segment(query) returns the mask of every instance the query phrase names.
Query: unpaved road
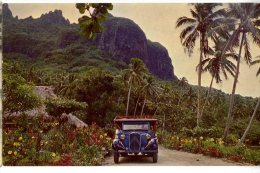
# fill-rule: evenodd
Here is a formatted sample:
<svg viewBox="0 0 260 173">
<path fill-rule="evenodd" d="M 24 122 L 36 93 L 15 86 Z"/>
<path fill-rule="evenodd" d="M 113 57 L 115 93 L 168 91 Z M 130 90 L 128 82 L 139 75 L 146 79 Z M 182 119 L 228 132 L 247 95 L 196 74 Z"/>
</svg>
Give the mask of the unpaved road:
<svg viewBox="0 0 260 173">
<path fill-rule="evenodd" d="M 114 166 L 149 166 L 147 165 L 154 166 L 237 166 L 242 164 L 236 163 L 235 163 L 221 159 L 212 158 L 207 156 L 203 156 L 202 154 L 195 154 L 179 151 L 167 149 L 161 146 L 159 146 L 159 150 L 158 161 L 157 163 L 152 163 L 152 158 L 150 157 L 143 158 L 138 156 L 134 157 L 135 156 L 124 158 L 125 157 L 120 157 L 120 163 L 118 164 L 114 164 L 113 157 L 113 156 L 106 158 L 106 159 L 103 164 L 105 166 L 111 165 Z"/>
</svg>

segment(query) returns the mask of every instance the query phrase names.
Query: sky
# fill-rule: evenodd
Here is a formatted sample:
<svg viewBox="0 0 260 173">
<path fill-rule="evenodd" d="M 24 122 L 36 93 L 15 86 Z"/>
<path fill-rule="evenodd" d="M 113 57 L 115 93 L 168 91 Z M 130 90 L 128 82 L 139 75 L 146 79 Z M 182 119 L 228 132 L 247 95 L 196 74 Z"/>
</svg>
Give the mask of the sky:
<svg viewBox="0 0 260 173">
<path fill-rule="evenodd" d="M 184 16 L 190 16 L 190 11 L 191 5 L 178 3 L 174 4 L 146 3 L 131 4 L 127 3 L 113 3 L 114 7 L 111 13 L 115 16 L 129 18 L 139 25 L 146 35 L 149 40 L 161 43 L 168 51 L 172 61 L 175 75 L 179 78 L 186 77 L 190 84 L 197 85 L 198 78 L 195 69 L 199 59 L 199 52 L 198 41 L 195 46 L 194 52 L 190 57 L 185 53 L 180 41 L 179 36 L 181 28 L 176 29 L 176 22 L 179 17 Z M 31 16 L 34 18 L 38 18 L 43 14 L 56 9 L 59 9 L 63 11 L 63 16 L 68 19 L 72 23 L 77 23 L 78 18 L 81 16 L 75 7 L 75 4 L 8 4 L 14 16 L 18 16 L 19 19 Z M 236 93 L 246 96 L 259 97 L 260 95 L 260 77 L 256 78 L 256 74 L 258 67 L 254 66 L 249 67 L 243 60 L 241 63 L 240 73 L 237 86 Z M 231 93 L 234 79 L 230 76 L 228 80 L 223 79 L 222 83 L 218 84 L 214 83 L 213 87 L 221 90 L 227 93 Z M 209 74 L 205 73 L 202 76 L 202 86 L 209 86 L 211 78 Z M 251 52 L 253 58 L 260 55 L 260 48 L 255 45 L 251 44 Z"/>
</svg>

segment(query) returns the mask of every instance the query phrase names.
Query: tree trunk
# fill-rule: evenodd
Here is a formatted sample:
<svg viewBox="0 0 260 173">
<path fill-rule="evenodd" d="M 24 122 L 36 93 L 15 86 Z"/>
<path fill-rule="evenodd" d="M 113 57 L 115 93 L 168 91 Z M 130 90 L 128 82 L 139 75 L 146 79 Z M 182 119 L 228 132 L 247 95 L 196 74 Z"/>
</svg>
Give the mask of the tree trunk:
<svg viewBox="0 0 260 173">
<path fill-rule="evenodd" d="M 203 114 L 204 110 L 209 98 L 210 93 L 212 88 L 214 77 L 214 76 L 213 74 L 211 81 L 209 89 L 207 93 L 206 99 L 203 106 L 201 111 L 200 118 L 204 115 Z"/>
<path fill-rule="evenodd" d="M 240 45 L 239 54 L 237 62 L 237 64 L 235 78 L 233 84 L 233 86 L 232 93 L 230 97 L 230 101 L 228 113 L 226 124 L 226 125 L 223 136 L 223 140 L 226 144 L 230 125 L 232 117 L 232 113 L 234 104 L 234 98 L 236 89 L 236 85 L 238 81 L 239 71 L 240 64 L 241 58 L 241 54 L 244 40 L 245 34 L 246 33 L 243 33 Z"/>
<path fill-rule="evenodd" d="M 154 117 L 156 115 L 158 108 L 158 106 L 157 106 L 153 115 Z"/>
<path fill-rule="evenodd" d="M 163 126 L 162 132 L 164 135 L 165 123 L 165 113 L 164 113 Z"/>
<path fill-rule="evenodd" d="M 141 117 L 143 114 L 143 112 L 146 101 L 146 94 L 144 97 L 144 101 L 141 112 Z"/>
<path fill-rule="evenodd" d="M 126 115 L 127 117 L 128 115 L 129 104 L 131 91 L 132 83 L 132 79 L 130 76 L 129 82 L 129 86 L 130 84 L 129 88 L 127 102 Z"/>
<path fill-rule="evenodd" d="M 134 115 L 135 117 L 136 115 L 137 108 L 139 101 L 140 97 L 140 93 L 139 95 L 135 106 Z"/>
<path fill-rule="evenodd" d="M 94 119 L 93 114 L 93 109 L 92 102 L 88 102 L 87 105 L 88 105 L 87 109 L 85 122 L 90 125 L 93 123 L 93 117 Z"/>
<path fill-rule="evenodd" d="M 204 38 L 201 33 L 200 38 L 200 58 L 199 62 L 198 75 L 198 88 L 197 93 L 198 97 L 197 104 L 197 127 L 199 127 L 200 119 L 200 101 L 201 97 L 200 99 L 201 83 L 201 65 L 203 58 L 203 38 Z"/>
<path fill-rule="evenodd" d="M 253 120 L 256 115 L 256 113 L 260 104 L 260 98 L 259 96 L 257 104 L 254 110 L 252 117 L 251 116 L 250 121 L 243 135 L 237 145 L 239 145 L 243 144 L 244 141 L 252 125 Z"/>
</svg>

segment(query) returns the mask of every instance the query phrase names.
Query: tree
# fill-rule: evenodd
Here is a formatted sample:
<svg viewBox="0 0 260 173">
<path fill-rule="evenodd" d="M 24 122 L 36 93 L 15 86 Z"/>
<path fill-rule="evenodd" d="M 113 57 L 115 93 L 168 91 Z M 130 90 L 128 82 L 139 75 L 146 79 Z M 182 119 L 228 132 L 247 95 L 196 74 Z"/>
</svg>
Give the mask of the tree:
<svg viewBox="0 0 260 173">
<path fill-rule="evenodd" d="M 233 24 L 238 27 L 233 31 L 233 32 L 229 40 L 225 46 L 222 52 L 222 56 L 226 51 L 227 49 L 236 45 L 239 45 L 239 51 L 237 63 L 236 67 L 236 71 L 233 84 L 232 93 L 231 93 L 229 106 L 226 124 L 223 136 L 223 139 L 226 143 L 232 116 L 232 112 L 234 105 L 234 98 L 239 74 L 241 58 L 242 50 L 244 47 L 244 57 L 245 61 L 249 64 L 251 61 L 251 55 L 249 42 L 248 38 L 250 35 L 252 39 L 255 44 L 260 45 L 260 28 L 259 30 L 260 23 L 260 19 L 257 18 L 260 16 L 260 4 L 247 3 L 243 3 L 241 4 L 230 4 L 229 6 L 230 10 L 228 14 L 229 14 L 229 16 L 234 18 L 237 19 L 237 22 Z M 241 35 L 241 40 L 240 38 Z"/>
<path fill-rule="evenodd" d="M 3 65 L 3 111 L 14 112 L 21 111 L 21 112 L 33 109 L 34 108 L 41 106 L 42 102 L 40 98 L 38 97 L 34 91 L 33 92 L 34 87 L 32 83 L 28 83 L 22 76 L 22 68 L 21 64 L 16 62 L 14 63 L 10 63 L 4 62 Z"/>
<path fill-rule="evenodd" d="M 182 31 L 180 35 L 181 42 L 184 47 L 188 50 L 189 54 L 191 54 L 195 45 L 196 40 L 199 39 L 200 45 L 200 54 L 198 72 L 198 88 L 197 113 L 197 126 L 199 126 L 200 118 L 201 96 L 200 92 L 201 88 L 201 76 L 202 72 L 201 63 L 203 60 L 203 54 L 206 55 L 208 51 L 208 32 L 220 21 L 219 18 L 225 15 L 225 10 L 221 9 L 214 11 L 215 8 L 221 4 L 203 4 L 197 3 L 199 4 L 193 4 L 194 8 L 190 10 L 191 14 L 192 14 L 192 18 L 187 17 L 185 16 L 181 17 L 177 20 L 176 27 L 179 27 L 183 25 L 187 25 L 186 26 Z M 211 34 L 212 37 L 215 37 L 215 34 Z"/>
<path fill-rule="evenodd" d="M 255 117 L 260 104 L 260 98 L 259 96 L 258 101 L 255 108 L 253 113 L 251 117 L 248 125 L 243 135 L 239 141 L 238 144 L 239 145 L 243 144 L 244 141 L 252 125 L 253 120 Z M 259 63 L 260 63 L 260 59 L 258 59 L 256 60 L 252 62 L 251 61 L 251 65 L 255 65 Z M 256 74 L 257 77 L 260 73 L 260 66 Z M 258 58 L 260 58 L 260 56 L 255 57 Z"/>
<path fill-rule="evenodd" d="M 101 26 L 102 22 L 104 22 L 109 13 L 108 14 L 108 10 L 112 10 L 113 9 L 113 5 L 110 3 L 78 3 L 77 2 L 76 7 L 79 11 L 81 14 L 88 13 L 88 15 L 85 15 L 78 19 L 80 27 L 80 31 L 82 35 L 83 35 L 88 39 L 92 39 L 95 35 L 103 30 L 103 27 Z"/>
<path fill-rule="evenodd" d="M 41 99 L 34 93 L 33 89 L 33 85 L 27 83 L 25 79 L 23 78 L 18 74 L 4 74 L 3 77 L 3 99 L 4 111 L 13 112 L 21 111 L 21 112 L 33 109 L 34 108 L 39 107 L 42 103 Z"/>
<path fill-rule="evenodd" d="M 159 96 L 159 94 L 157 90 L 157 88 L 154 83 L 154 77 L 153 79 L 150 75 L 147 79 L 146 83 L 143 88 L 144 94 L 144 99 L 141 111 L 141 115 L 142 117 L 143 113 L 146 102 L 147 97 L 150 98 L 155 97 L 155 98 Z"/>
<path fill-rule="evenodd" d="M 117 107 L 116 101 L 117 101 L 114 97 L 116 91 L 120 91 L 120 88 L 117 87 L 114 82 L 114 76 L 110 73 L 101 69 L 93 68 L 84 73 L 84 76 L 78 76 L 78 80 L 74 80 L 74 82 L 70 85 L 72 88 L 66 90 L 75 90 L 70 93 L 70 98 L 76 99 L 76 101 L 80 102 L 84 102 L 87 104 L 85 118 L 85 122 L 89 124 L 95 122 L 102 127 L 105 123 L 105 121 L 101 121 L 108 117 L 116 105 Z"/>
<path fill-rule="evenodd" d="M 260 64 L 260 56 L 255 57 L 257 58 L 257 59 L 251 62 L 251 66 L 252 65 Z M 257 72 L 256 75 L 257 77 L 260 73 L 260 67 L 259 67 Z"/>
<path fill-rule="evenodd" d="M 138 96 L 135 106 L 134 113 L 133 115 L 135 116 L 137 111 L 137 109 L 141 95 L 142 89 L 142 87 L 138 87 L 136 90 L 136 93 Z"/>
<path fill-rule="evenodd" d="M 78 83 L 80 83 L 82 78 L 78 75 L 74 74 L 70 74 L 66 75 L 63 79 L 62 77 L 62 80 L 57 83 L 58 84 L 57 88 L 54 89 L 58 92 L 57 93 L 62 95 L 68 98 L 73 98 L 71 97 L 75 96 L 75 91 L 80 88 L 77 87 L 79 87 Z M 60 82 L 64 83 L 61 86 Z"/>
<path fill-rule="evenodd" d="M 68 114 L 71 113 L 78 111 L 84 111 L 86 108 L 86 103 L 77 102 L 77 101 L 73 99 L 59 98 L 52 99 L 48 98 L 45 102 L 46 106 L 46 110 L 48 113 L 50 115 L 58 117 L 62 115 L 64 113 Z"/>
<path fill-rule="evenodd" d="M 180 81 L 179 79 L 178 85 L 185 88 L 189 86 L 188 81 L 186 77 L 182 77 L 181 79 L 180 77 Z"/>
<path fill-rule="evenodd" d="M 143 76 L 147 71 L 144 64 L 142 60 L 138 58 L 132 58 L 129 65 L 129 69 L 127 69 L 128 80 L 127 82 L 129 86 L 127 99 L 126 112 L 126 116 L 128 116 L 129 106 L 130 98 L 132 87 L 134 83 L 143 83 Z"/>
<path fill-rule="evenodd" d="M 232 52 L 226 52 L 222 58 L 221 58 L 223 46 L 225 42 L 225 40 L 218 39 L 217 42 L 215 42 L 214 50 L 210 49 L 209 50 L 208 54 L 213 57 L 203 60 L 201 65 L 202 67 L 202 72 L 209 72 L 211 76 L 211 80 L 210 84 L 205 101 L 202 107 L 201 114 L 201 118 L 203 115 L 204 110 L 209 98 L 213 83 L 214 78 L 216 82 L 216 83 L 220 83 L 222 81 L 221 78 L 221 74 L 222 72 L 226 80 L 227 78 L 228 80 L 227 72 L 232 76 L 234 77 L 235 75 L 236 66 L 234 65 L 232 61 L 229 60 L 229 58 L 236 60 L 238 59 L 238 55 Z M 198 64 L 197 68 L 199 66 Z"/>
<path fill-rule="evenodd" d="M 237 145 L 239 145 L 243 144 L 244 141 L 252 125 L 253 121 L 253 120 L 255 117 L 260 104 L 260 97 L 259 97 L 255 108 L 253 113 L 251 117 L 248 125 L 243 135 L 239 141 Z"/>
</svg>

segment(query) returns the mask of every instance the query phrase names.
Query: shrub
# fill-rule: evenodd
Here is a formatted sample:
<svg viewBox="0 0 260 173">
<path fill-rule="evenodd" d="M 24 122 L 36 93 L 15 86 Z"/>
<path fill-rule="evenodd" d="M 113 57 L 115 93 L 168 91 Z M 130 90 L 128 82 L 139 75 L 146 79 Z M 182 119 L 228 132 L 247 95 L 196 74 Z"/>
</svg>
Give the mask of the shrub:
<svg viewBox="0 0 260 173">
<path fill-rule="evenodd" d="M 236 162 L 246 162 L 251 163 L 257 165 L 260 163 L 260 151 L 256 149 L 255 150 L 248 148 L 244 145 L 240 146 L 224 145 L 222 138 L 210 138 L 201 136 L 199 137 L 186 136 L 182 134 L 182 136 L 178 136 L 167 132 L 167 131 L 163 133 L 162 134 L 160 130 L 158 134 L 159 143 L 168 148 L 185 151 L 195 153 L 201 153 L 205 155 L 208 155 L 212 157 L 223 157 Z M 187 129 L 188 133 L 185 134 L 188 134 L 192 131 L 188 130 Z M 236 138 L 234 136 L 234 142 Z"/>
<path fill-rule="evenodd" d="M 181 130 L 181 134 L 185 136 L 199 137 L 203 136 L 201 137 L 215 137 L 219 136 L 220 132 L 219 133 L 220 129 L 219 128 L 213 127 L 209 129 L 202 128 L 200 127 L 196 127 L 192 129 L 189 129 L 185 127 L 184 126 Z"/>
<path fill-rule="evenodd" d="M 3 135 L 3 164 L 6 165 L 68 165 L 100 165 L 105 155 L 111 152 L 111 138 L 99 127 L 93 124 L 87 128 L 75 128 L 63 119 L 52 117 L 45 117 L 41 116 L 37 117 L 28 117 L 24 116 L 11 121 L 14 122 L 24 119 L 23 122 L 27 117 L 27 122 L 28 126 L 24 126 L 24 124 L 16 123 L 16 126 L 9 127 L 4 124 Z M 3 123 L 7 123 L 6 119 Z"/>
<path fill-rule="evenodd" d="M 58 99 L 47 99 L 46 102 L 46 110 L 50 115 L 55 116 L 59 116 L 63 113 L 71 113 L 77 111 L 83 110 L 86 109 L 86 104 L 83 102 L 77 102 L 76 100 L 70 99 L 60 98 L 56 98 Z"/>
<path fill-rule="evenodd" d="M 227 141 L 229 144 L 233 144 L 234 145 L 238 143 L 238 139 L 239 139 L 238 135 L 232 134 L 230 134 L 227 139 Z"/>
<path fill-rule="evenodd" d="M 80 148 L 73 153 L 73 161 L 75 165 L 82 166 L 99 165 L 101 164 L 102 158 L 102 153 L 99 147 L 95 145 L 89 145 L 91 146 L 85 145 L 81 146 L 80 147 Z"/>
<path fill-rule="evenodd" d="M 21 112 L 29 110 L 39 106 L 42 104 L 41 100 L 33 91 L 33 85 L 30 84 L 26 82 L 24 78 L 17 74 L 4 74 L 3 77 L 3 99 L 4 111 L 8 111 L 13 112 L 21 111 Z"/>
</svg>

